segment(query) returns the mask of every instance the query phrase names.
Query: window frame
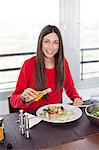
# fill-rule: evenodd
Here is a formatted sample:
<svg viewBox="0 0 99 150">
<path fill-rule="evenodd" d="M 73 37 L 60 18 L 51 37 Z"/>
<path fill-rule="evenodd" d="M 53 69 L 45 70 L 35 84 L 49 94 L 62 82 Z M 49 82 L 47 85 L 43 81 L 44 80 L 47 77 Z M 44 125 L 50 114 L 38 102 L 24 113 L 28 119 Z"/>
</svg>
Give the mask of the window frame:
<svg viewBox="0 0 99 150">
<path fill-rule="evenodd" d="M 99 86 L 99 78 L 94 78 L 83 80 L 80 79 L 80 0 L 62 0 L 61 3 L 61 15 L 60 13 L 61 19 L 61 29 L 63 34 L 64 46 L 64 53 L 65 55 L 68 60 L 72 76 L 74 80 L 75 85 L 78 89 L 82 88 L 86 88 L 97 87 Z"/>
</svg>

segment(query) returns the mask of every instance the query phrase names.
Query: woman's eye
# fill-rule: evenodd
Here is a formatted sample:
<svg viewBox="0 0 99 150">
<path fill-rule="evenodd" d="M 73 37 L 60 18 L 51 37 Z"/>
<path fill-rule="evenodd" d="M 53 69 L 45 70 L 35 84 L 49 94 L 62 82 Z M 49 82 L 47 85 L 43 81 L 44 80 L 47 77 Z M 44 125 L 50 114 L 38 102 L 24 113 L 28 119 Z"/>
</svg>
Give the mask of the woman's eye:
<svg viewBox="0 0 99 150">
<path fill-rule="evenodd" d="M 47 41 L 44 41 L 44 43 L 48 43 L 50 41 L 45 40 Z"/>
<path fill-rule="evenodd" d="M 59 42 L 57 41 L 53 42 L 58 45 L 59 45 Z"/>
</svg>

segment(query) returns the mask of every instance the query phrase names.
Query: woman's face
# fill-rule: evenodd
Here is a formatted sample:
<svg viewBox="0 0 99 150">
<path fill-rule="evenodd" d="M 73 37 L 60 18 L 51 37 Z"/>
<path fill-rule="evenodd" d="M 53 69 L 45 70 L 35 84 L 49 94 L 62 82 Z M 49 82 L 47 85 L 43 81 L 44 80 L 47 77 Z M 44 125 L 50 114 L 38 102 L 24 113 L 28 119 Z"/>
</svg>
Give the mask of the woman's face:
<svg viewBox="0 0 99 150">
<path fill-rule="evenodd" d="M 51 32 L 53 33 L 48 34 L 45 36 L 44 37 L 42 43 L 42 50 L 45 56 L 45 57 L 50 58 L 54 57 L 54 55 L 58 52 L 59 48 L 59 39 L 56 33 L 55 32 Z"/>
</svg>

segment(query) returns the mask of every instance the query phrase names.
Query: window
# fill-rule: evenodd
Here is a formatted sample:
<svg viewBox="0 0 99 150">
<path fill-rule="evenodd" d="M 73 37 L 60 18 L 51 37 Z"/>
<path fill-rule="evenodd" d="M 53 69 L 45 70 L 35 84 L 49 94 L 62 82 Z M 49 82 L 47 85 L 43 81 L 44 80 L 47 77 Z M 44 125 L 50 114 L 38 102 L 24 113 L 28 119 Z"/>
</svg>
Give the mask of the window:
<svg viewBox="0 0 99 150">
<path fill-rule="evenodd" d="M 37 0 L 10 0 L 9 1 L 3 0 L 4 1 L 0 1 L 0 89 L 9 88 L 15 87 L 16 82 L 19 72 L 19 70 L 25 59 L 29 58 L 32 54 L 36 52 L 37 40 L 40 32 L 42 28 L 43 27 L 48 24 L 53 24 L 59 26 L 59 0 L 41 0 L 43 1 Z"/>
<path fill-rule="evenodd" d="M 74 80 L 76 88 L 87 88 L 99 86 L 99 49 L 98 42 L 99 44 L 99 34 L 98 36 L 99 30 L 99 19 L 98 15 L 99 9 L 98 10 L 99 5 L 97 0 L 93 1 L 95 0 L 62 0 L 61 7 L 62 5 L 61 18 L 61 22 L 62 26 L 61 26 L 64 37 L 65 54 L 68 60 L 72 76 Z M 82 50 L 83 52 L 83 58 L 82 55 Z M 87 26 L 85 29 L 84 27 L 87 25 Z M 90 24 L 88 23 L 90 20 Z M 97 10 L 97 14 L 96 12 Z M 87 64 L 86 62 L 87 60 Z"/>
<path fill-rule="evenodd" d="M 81 67 L 80 71 L 81 75 L 81 80 L 94 78 L 99 77 L 99 1 L 97 0 L 80 0 L 80 40 L 81 58 Z"/>
</svg>

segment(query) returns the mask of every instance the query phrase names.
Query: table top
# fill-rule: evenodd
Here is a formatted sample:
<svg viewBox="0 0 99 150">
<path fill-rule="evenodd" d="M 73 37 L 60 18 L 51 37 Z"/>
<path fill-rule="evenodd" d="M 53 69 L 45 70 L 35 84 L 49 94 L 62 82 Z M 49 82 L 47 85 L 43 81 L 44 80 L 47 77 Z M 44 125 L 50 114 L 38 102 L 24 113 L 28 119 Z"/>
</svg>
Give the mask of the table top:
<svg viewBox="0 0 99 150">
<path fill-rule="evenodd" d="M 26 139 L 26 137 L 20 134 L 19 128 L 19 124 L 15 122 L 18 118 L 18 113 L 14 113 L 4 116 L 5 134 L 5 139 L 3 144 L 0 144 L 0 150 L 2 150 L 6 149 L 7 144 L 10 143 L 12 144 L 13 149 L 24 149 L 24 150 L 28 148 L 30 150 L 48 149 L 50 150 L 55 147 L 60 146 L 62 146 L 66 144 L 66 146 L 72 143 L 73 145 L 73 142 L 83 141 L 83 138 L 88 138 L 88 137 L 96 134 L 99 133 L 99 127 L 97 127 L 91 124 L 90 123 L 84 112 L 81 118 L 73 122 L 61 124 L 57 124 L 49 123 L 42 121 L 38 124 L 30 129 L 30 138 L 28 139 Z M 99 135 L 98 136 L 99 138 Z M 98 145 L 99 147 L 99 144 Z"/>
<path fill-rule="evenodd" d="M 99 134 L 95 134 L 95 135 L 90 136 L 86 138 L 73 142 L 67 143 L 65 145 L 65 143 L 58 146 L 55 146 L 51 148 L 43 149 L 41 150 L 99 150 Z"/>
</svg>

